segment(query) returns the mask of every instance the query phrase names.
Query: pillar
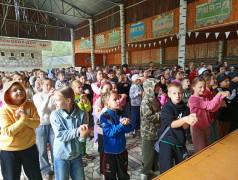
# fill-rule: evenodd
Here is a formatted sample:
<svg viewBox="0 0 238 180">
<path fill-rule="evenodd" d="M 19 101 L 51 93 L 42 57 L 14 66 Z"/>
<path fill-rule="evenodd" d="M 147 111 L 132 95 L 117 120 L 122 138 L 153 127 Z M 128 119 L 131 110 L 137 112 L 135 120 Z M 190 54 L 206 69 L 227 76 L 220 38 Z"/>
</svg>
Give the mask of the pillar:
<svg viewBox="0 0 238 180">
<path fill-rule="evenodd" d="M 93 26 L 93 20 L 91 19 L 89 19 L 89 23 L 90 27 L 89 26 L 90 30 L 90 37 L 91 51 L 91 66 L 94 71 L 95 68 L 95 61 L 94 46 L 94 41 Z"/>
<path fill-rule="evenodd" d="M 120 21 L 121 37 L 121 63 L 124 64 L 126 63 L 126 52 L 125 54 L 126 50 L 125 45 L 126 45 L 125 38 L 125 15 L 124 4 L 120 4 L 119 7 L 120 5 Z"/>
<path fill-rule="evenodd" d="M 219 43 L 219 51 L 218 62 L 221 63 L 222 61 L 224 50 L 224 40 L 220 40 Z"/>
<path fill-rule="evenodd" d="M 180 0 L 180 7 L 179 24 L 179 37 L 178 54 L 178 65 L 180 65 L 184 70 L 185 62 L 185 56 L 186 40 L 186 25 L 187 9 L 187 0 Z"/>
<path fill-rule="evenodd" d="M 160 64 L 163 64 L 164 60 L 164 48 L 162 47 L 160 47 Z"/>
<path fill-rule="evenodd" d="M 74 43 L 74 32 L 72 28 L 70 30 L 71 38 L 72 52 L 72 66 L 75 67 L 75 56 Z"/>
</svg>

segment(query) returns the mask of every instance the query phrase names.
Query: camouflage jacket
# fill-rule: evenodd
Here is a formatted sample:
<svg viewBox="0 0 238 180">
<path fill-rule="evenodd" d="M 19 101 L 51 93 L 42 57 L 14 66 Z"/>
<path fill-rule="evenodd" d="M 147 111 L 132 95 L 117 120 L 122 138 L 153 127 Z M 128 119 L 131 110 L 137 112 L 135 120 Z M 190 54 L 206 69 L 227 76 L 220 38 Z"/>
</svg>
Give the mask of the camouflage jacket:
<svg viewBox="0 0 238 180">
<path fill-rule="evenodd" d="M 143 86 L 145 94 L 145 95 L 141 103 L 140 111 L 141 119 L 141 136 L 147 139 L 148 140 L 157 140 L 158 138 L 157 132 L 161 126 L 161 120 L 160 116 L 161 110 L 161 105 L 159 101 L 155 95 L 154 91 L 155 85 L 160 81 L 158 80 L 153 78 L 149 78 L 144 81 Z"/>
</svg>

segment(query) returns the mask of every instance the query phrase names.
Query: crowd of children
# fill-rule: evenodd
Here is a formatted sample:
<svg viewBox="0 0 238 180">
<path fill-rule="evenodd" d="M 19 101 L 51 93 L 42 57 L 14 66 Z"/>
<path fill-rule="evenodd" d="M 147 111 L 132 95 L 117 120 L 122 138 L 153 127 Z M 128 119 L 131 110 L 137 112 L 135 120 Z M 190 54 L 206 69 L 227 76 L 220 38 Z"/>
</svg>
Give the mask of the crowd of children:
<svg viewBox="0 0 238 180">
<path fill-rule="evenodd" d="M 51 68 L 47 73 L 41 70 L 35 70 L 30 73 L 26 71 L 10 73 L 0 72 L 0 120 L 1 132 L 0 136 L 1 162 L 1 170 L 4 179 L 16 180 L 20 178 L 22 165 L 25 173 L 30 180 L 52 179 L 54 175 L 57 180 L 68 180 L 70 175 L 73 180 L 85 180 L 83 158 L 87 157 L 86 146 L 86 140 L 90 140 L 93 134 L 94 145 L 100 155 L 100 172 L 108 180 L 120 179 L 125 180 L 130 179 L 127 169 L 128 165 L 128 153 L 126 149 L 126 139 L 125 132 L 133 138 L 139 138 L 142 142 L 142 159 L 141 180 L 147 180 L 158 172 L 163 173 L 188 157 L 186 143 L 193 143 L 195 154 L 199 151 L 238 128 L 238 94 L 238 72 L 233 68 L 229 69 L 226 63 L 219 65 L 217 75 L 213 74 L 212 66 L 206 66 L 203 62 L 199 65 L 192 63 L 184 69 L 177 65 L 172 68 L 155 68 L 152 61 L 149 68 L 135 67 L 131 72 L 127 64 L 113 68 L 97 66 L 94 72 L 91 67 L 82 67 L 81 72 L 75 71 L 72 67 L 60 70 Z M 50 148 L 52 165 L 49 160 L 47 152 Z"/>
</svg>

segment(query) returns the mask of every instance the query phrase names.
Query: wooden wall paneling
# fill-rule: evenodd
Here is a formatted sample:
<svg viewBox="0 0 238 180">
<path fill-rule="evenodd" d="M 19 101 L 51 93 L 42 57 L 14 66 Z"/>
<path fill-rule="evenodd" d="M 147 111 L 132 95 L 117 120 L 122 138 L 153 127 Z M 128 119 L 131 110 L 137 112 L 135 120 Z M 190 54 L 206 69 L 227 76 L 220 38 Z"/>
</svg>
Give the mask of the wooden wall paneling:
<svg viewBox="0 0 238 180">
<path fill-rule="evenodd" d="M 166 63 L 166 60 L 178 59 L 178 47 L 176 46 L 174 47 L 166 47 L 164 50 L 164 59 Z"/>
<path fill-rule="evenodd" d="M 148 50 L 134 51 L 130 52 L 130 64 L 150 63 L 148 62 L 153 61 L 155 63 L 159 63 L 160 61 L 159 56 L 160 58 L 160 53 L 159 49 L 152 49 Z"/>
<path fill-rule="evenodd" d="M 106 63 L 107 65 L 114 64 L 121 64 L 121 54 L 119 53 L 113 53 L 111 54 L 107 54 L 106 57 Z"/>
<path fill-rule="evenodd" d="M 234 39 L 232 40 L 228 40 L 227 43 L 227 56 L 238 56 L 238 39 Z"/>
<path fill-rule="evenodd" d="M 75 66 L 78 67 L 87 66 L 91 66 L 91 63 L 87 64 L 85 64 L 85 60 L 86 56 L 91 56 L 91 54 L 89 53 L 75 53 Z M 95 54 L 95 65 L 99 65 L 102 66 L 103 64 L 103 56 L 100 54 Z"/>
</svg>

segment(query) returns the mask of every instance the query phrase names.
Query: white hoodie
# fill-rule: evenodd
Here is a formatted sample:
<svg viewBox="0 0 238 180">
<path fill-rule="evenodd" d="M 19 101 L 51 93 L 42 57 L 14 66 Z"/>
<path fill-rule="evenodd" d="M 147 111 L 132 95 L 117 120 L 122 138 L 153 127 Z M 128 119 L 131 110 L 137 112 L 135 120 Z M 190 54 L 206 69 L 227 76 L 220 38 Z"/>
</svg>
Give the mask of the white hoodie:
<svg viewBox="0 0 238 180">
<path fill-rule="evenodd" d="M 40 93 L 36 93 L 33 97 L 33 101 L 37 109 L 37 111 L 40 117 L 40 125 L 46 125 L 50 124 L 50 118 L 51 112 L 55 110 L 54 101 L 54 99 L 52 95 L 50 98 L 48 98 L 49 94 L 46 94 L 42 92 L 38 92 Z"/>
</svg>

